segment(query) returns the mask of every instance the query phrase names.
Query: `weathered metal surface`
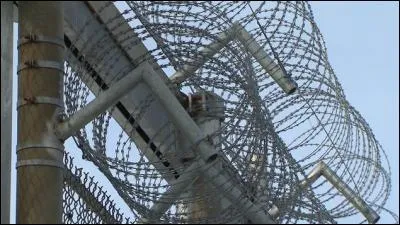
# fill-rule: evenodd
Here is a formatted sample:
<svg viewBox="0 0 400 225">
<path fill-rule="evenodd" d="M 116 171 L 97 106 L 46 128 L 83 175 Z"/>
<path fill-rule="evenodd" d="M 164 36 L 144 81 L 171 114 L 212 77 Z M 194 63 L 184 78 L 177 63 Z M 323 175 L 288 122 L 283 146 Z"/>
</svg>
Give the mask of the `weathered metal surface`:
<svg viewBox="0 0 400 225">
<path fill-rule="evenodd" d="M 39 96 L 38 100 L 45 98 L 50 99 L 59 99 L 62 103 L 63 95 L 62 85 L 63 81 L 63 68 L 55 68 L 40 64 L 36 65 L 31 63 L 36 61 L 45 62 L 54 62 L 63 66 L 64 60 L 64 47 L 50 43 L 43 43 L 32 42 L 19 46 L 18 64 L 26 67 L 18 72 L 18 99 L 26 99 L 24 106 L 18 108 L 18 132 L 17 141 L 19 146 L 25 146 L 24 151 L 17 151 L 17 186 L 16 223 L 47 223 L 58 224 L 62 222 L 62 195 L 64 172 L 63 165 L 63 148 L 56 150 L 43 146 L 60 146 L 59 140 L 54 134 L 53 126 L 62 111 L 62 107 L 51 102 L 43 102 L 35 103 L 35 98 Z M 62 2 L 19 2 L 19 36 L 27 36 L 33 34 L 61 39 L 63 38 L 63 17 Z M 28 146 L 33 143 L 44 147 Z"/>
<path fill-rule="evenodd" d="M 12 146 L 11 147 L 12 140 L 12 104 L 13 70 L 12 72 L 13 64 L 13 5 L 11 1 L 1 1 L 1 224 L 9 223 L 10 205 L 11 160 Z"/>
</svg>

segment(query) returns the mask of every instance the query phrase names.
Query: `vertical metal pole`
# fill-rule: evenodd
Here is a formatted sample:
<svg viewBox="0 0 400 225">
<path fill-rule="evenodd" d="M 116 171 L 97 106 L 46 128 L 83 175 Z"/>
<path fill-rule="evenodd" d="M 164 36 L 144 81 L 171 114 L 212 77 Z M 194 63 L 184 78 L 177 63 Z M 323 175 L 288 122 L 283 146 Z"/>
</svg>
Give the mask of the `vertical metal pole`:
<svg viewBox="0 0 400 225">
<path fill-rule="evenodd" d="M 10 222 L 10 191 L 11 169 L 11 155 L 12 147 L 11 149 L 12 135 L 12 97 L 13 55 L 13 1 L 1 1 L 1 224 L 5 224 Z"/>
<path fill-rule="evenodd" d="M 206 177 L 214 186 L 224 191 L 222 195 L 239 208 L 245 210 L 248 216 L 251 217 L 254 223 L 268 223 L 273 224 L 276 222 L 272 220 L 270 215 L 263 212 L 260 205 L 254 204 L 246 197 L 244 197 L 243 192 L 238 188 L 227 174 L 215 164 L 212 163 L 218 159 L 218 153 L 212 145 L 203 140 L 204 134 L 195 122 L 191 119 L 187 113 L 159 76 L 155 75 L 151 67 L 147 67 L 147 71 L 148 75 L 143 76 L 143 80 L 157 97 L 160 102 L 165 108 L 176 128 L 183 132 L 191 144 L 196 144 L 198 153 L 198 156 L 208 164 L 207 169 L 202 170 L 202 175 Z"/>
<path fill-rule="evenodd" d="M 216 218 L 220 214 L 221 208 L 221 196 L 216 196 L 217 190 L 207 181 L 205 177 L 200 175 L 196 181 L 192 185 L 191 193 L 191 197 L 197 198 L 189 204 L 189 210 L 190 220 L 196 223 L 201 221 L 201 219 L 208 218 Z M 213 134 L 213 128 L 217 128 L 220 123 L 218 119 L 213 119 L 200 117 L 195 119 L 199 126 L 205 134 Z M 218 167 L 222 167 L 221 163 L 218 161 Z"/>
<path fill-rule="evenodd" d="M 52 223 L 60 224 L 62 220 L 63 157 L 63 146 L 54 134 L 54 125 L 59 114 L 62 110 L 63 104 L 63 93 L 62 89 L 64 56 L 63 35 L 63 3 L 58 1 L 35 2 L 25 1 L 19 1 L 19 34 L 18 55 L 19 59 L 18 76 L 18 99 L 17 108 L 18 112 L 17 177 L 17 213 L 16 223 Z"/>
<path fill-rule="evenodd" d="M 192 113 L 194 113 L 193 118 L 196 123 L 203 132 L 204 134 L 208 136 L 211 143 L 218 152 L 221 148 L 219 136 L 214 134 L 221 128 L 221 121 L 224 115 L 224 109 L 223 100 L 218 97 L 218 96 L 208 92 L 203 92 L 188 97 L 193 98 L 197 98 L 197 104 L 190 105 L 189 107 L 193 109 Z M 194 223 L 203 222 L 202 219 L 207 218 L 215 218 L 220 215 L 222 208 L 222 198 L 216 194 L 219 191 L 211 184 L 207 180 L 204 176 L 200 175 L 191 186 L 189 195 L 194 200 L 188 204 L 188 211 L 190 218 Z M 222 162 L 218 162 L 217 166 L 222 169 Z M 194 100 L 189 103 L 196 102 L 196 100 Z"/>
</svg>

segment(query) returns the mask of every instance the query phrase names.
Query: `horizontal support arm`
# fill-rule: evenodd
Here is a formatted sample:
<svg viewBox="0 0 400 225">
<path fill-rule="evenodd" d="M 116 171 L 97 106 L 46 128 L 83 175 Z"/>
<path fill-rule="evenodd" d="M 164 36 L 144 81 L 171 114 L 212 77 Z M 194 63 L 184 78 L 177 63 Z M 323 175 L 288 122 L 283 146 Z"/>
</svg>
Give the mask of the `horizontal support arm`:
<svg viewBox="0 0 400 225">
<path fill-rule="evenodd" d="M 346 199 L 352 203 L 355 208 L 356 208 L 365 216 L 369 223 L 374 224 L 380 219 L 380 216 L 362 199 L 345 183 L 338 177 L 336 173 L 332 170 L 322 161 L 320 161 L 307 177 L 307 179 L 301 182 L 300 186 L 305 189 L 308 183 L 313 184 L 320 176 L 324 176 L 338 191 L 344 195 Z"/>
<path fill-rule="evenodd" d="M 196 60 L 184 65 L 182 70 L 175 72 L 169 79 L 174 83 L 182 83 L 187 77 L 191 76 L 211 58 L 223 48 L 232 40 L 234 39 L 234 32 L 236 28 L 234 26 L 223 32 L 218 35 L 216 40 L 210 44 L 199 50 L 199 54 L 203 57 L 200 59 L 196 59 Z"/>
<path fill-rule="evenodd" d="M 105 111 L 110 107 L 117 103 L 119 99 L 128 93 L 138 83 L 142 76 L 143 72 L 141 67 L 138 67 L 129 74 L 123 78 L 118 81 L 107 90 L 99 94 L 97 98 L 68 118 L 64 121 L 56 125 L 56 134 L 60 140 L 65 140 L 71 136 L 81 128 L 83 127 L 101 113 Z"/>
<path fill-rule="evenodd" d="M 219 34 L 217 40 L 206 46 L 199 51 L 202 58 L 185 65 L 182 70 L 175 72 L 170 78 L 173 83 L 182 83 L 187 78 L 194 75 L 195 71 L 199 69 L 202 66 L 211 58 L 223 48 L 228 45 L 231 40 L 239 40 L 243 46 L 247 49 L 262 67 L 274 80 L 282 89 L 286 94 L 292 94 L 297 88 L 297 84 L 289 77 L 284 68 L 274 62 L 272 58 L 268 56 L 266 52 L 248 32 L 237 22 L 235 22 L 232 27 Z"/>
<path fill-rule="evenodd" d="M 274 62 L 272 58 L 270 58 L 266 52 L 257 42 L 239 23 L 235 23 L 234 26 L 237 27 L 237 38 L 242 44 L 252 55 L 263 68 L 274 80 L 282 89 L 286 94 L 290 94 L 294 92 L 297 88 L 297 84 L 290 78 L 284 69 L 279 65 Z"/>
</svg>

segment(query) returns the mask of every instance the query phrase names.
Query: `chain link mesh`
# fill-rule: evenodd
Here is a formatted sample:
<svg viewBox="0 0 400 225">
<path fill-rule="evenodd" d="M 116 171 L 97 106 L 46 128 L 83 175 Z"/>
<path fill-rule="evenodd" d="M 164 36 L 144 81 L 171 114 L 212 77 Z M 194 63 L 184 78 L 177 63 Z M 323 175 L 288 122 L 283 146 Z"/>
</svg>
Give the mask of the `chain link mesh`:
<svg viewBox="0 0 400 225">
<path fill-rule="evenodd" d="M 63 223 L 68 224 L 107 224 L 134 223 L 135 221 L 130 218 L 125 217 L 111 197 L 103 187 L 99 185 L 99 182 L 95 181 L 95 177 L 91 176 L 81 168 L 76 167 L 73 162 L 73 158 L 66 153 L 64 157 L 64 162 L 66 166 L 66 170 L 64 179 L 63 200 L 63 206 L 64 210 L 63 215 Z"/>
</svg>

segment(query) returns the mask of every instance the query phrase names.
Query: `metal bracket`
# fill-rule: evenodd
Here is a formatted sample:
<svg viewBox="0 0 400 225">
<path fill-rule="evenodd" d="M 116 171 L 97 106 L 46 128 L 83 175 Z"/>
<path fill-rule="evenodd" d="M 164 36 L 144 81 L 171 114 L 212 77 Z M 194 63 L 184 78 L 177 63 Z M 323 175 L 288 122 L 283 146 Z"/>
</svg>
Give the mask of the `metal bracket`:
<svg viewBox="0 0 400 225">
<path fill-rule="evenodd" d="M 21 160 L 16 163 L 16 169 L 20 168 L 18 167 L 35 166 L 44 166 L 57 167 L 63 169 L 65 169 L 65 165 L 61 162 L 63 161 L 48 160 L 38 159 L 32 159 L 28 160 Z"/>
<path fill-rule="evenodd" d="M 64 146 L 61 144 L 57 145 L 57 144 L 52 145 L 36 144 L 20 144 L 22 145 L 17 145 L 16 150 L 17 153 L 24 150 L 34 148 L 45 148 L 49 150 L 51 150 L 50 149 L 59 153 L 60 153 L 64 154 L 64 150 L 63 152 Z"/>
<path fill-rule="evenodd" d="M 194 75 L 197 70 L 205 64 L 205 63 L 222 49 L 228 45 L 228 43 L 234 40 L 238 40 L 257 61 L 261 66 L 274 80 L 286 94 L 291 94 L 297 90 L 297 83 L 290 77 L 280 61 L 278 59 L 278 64 L 275 63 L 273 58 L 269 57 L 267 53 L 257 42 L 252 36 L 239 22 L 235 22 L 231 27 L 219 34 L 216 40 L 203 48 L 199 50 L 200 55 L 203 55 L 203 58 L 197 59 L 184 65 L 182 69 L 176 72 L 168 78 L 175 84 L 179 84 L 189 77 Z"/>
<path fill-rule="evenodd" d="M 196 93 L 187 95 L 188 106 L 187 109 L 188 113 L 194 118 L 198 117 L 199 115 L 204 116 L 212 118 L 219 118 L 221 122 L 222 121 L 224 120 L 224 115 L 225 109 L 224 102 L 222 98 L 210 92 L 200 92 Z"/>
<path fill-rule="evenodd" d="M 21 37 L 18 39 L 17 50 L 21 46 L 28 43 L 47 43 L 56 45 L 65 49 L 64 40 L 59 38 L 46 36 L 33 34 L 29 34 L 29 35 Z"/>
<path fill-rule="evenodd" d="M 355 192 L 324 162 L 320 161 L 312 171 L 308 174 L 307 178 L 300 183 L 300 187 L 304 189 L 308 187 L 306 186 L 313 183 L 320 177 L 323 176 L 342 194 L 343 194 L 346 199 L 353 204 L 354 207 L 359 210 L 361 214 L 363 214 L 370 224 L 375 224 L 380 218 L 376 211 L 375 211 Z"/>
<path fill-rule="evenodd" d="M 64 108 L 64 105 L 62 100 L 58 98 L 51 97 L 45 96 L 34 96 L 32 97 L 26 97 L 22 99 L 18 99 L 17 104 L 17 109 L 25 105 L 40 104 L 46 104 L 55 105 L 61 108 Z"/>
<path fill-rule="evenodd" d="M 19 74 L 19 72 L 25 69 L 32 68 L 45 68 L 58 70 L 64 73 L 64 67 L 63 63 L 60 63 L 56 61 L 44 60 L 29 60 L 31 61 L 26 61 L 18 65 L 17 73 Z"/>
</svg>

